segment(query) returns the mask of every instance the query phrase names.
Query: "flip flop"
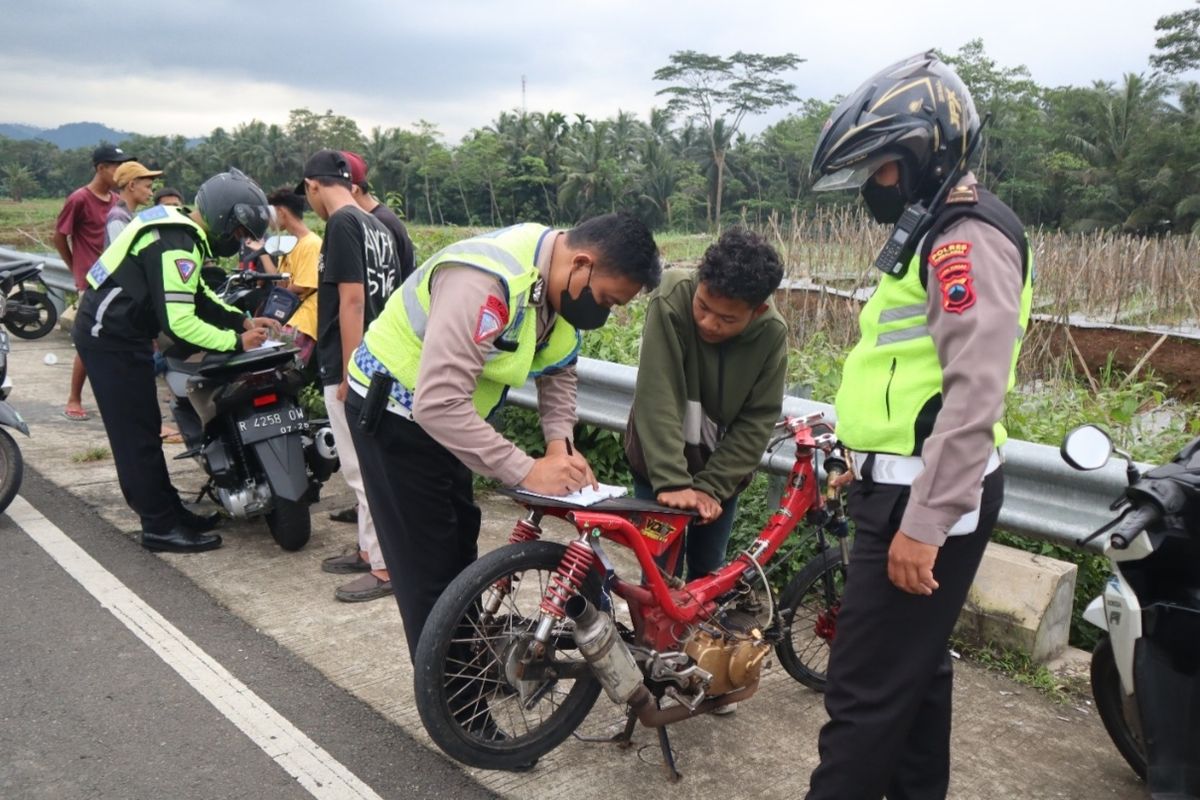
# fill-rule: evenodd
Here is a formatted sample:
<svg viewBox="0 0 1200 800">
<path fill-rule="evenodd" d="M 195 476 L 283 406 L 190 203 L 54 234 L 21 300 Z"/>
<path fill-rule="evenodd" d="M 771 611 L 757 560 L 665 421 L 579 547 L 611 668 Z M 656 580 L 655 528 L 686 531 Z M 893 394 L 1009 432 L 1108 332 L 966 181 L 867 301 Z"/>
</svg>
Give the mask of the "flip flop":
<svg viewBox="0 0 1200 800">
<path fill-rule="evenodd" d="M 181 433 L 176 432 L 174 433 L 160 434 L 160 438 L 164 443 L 171 444 L 181 444 L 185 441 Z"/>
<path fill-rule="evenodd" d="M 90 414 L 85 410 L 73 411 L 69 409 L 65 409 L 62 413 L 62 416 L 71 421 L 86 421 L 90 419 Z"/>
</svg>

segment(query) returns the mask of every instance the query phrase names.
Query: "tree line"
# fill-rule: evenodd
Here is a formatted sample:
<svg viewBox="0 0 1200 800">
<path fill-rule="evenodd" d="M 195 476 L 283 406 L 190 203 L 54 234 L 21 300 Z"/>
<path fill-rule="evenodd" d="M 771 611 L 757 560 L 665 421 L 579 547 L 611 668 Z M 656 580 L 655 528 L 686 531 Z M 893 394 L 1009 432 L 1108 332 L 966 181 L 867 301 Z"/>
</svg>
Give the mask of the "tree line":
<svg viewBox="0 0 1200 800">
<path fill-rule="evenodd" d="M 409 129 L 375 127 L 365 134 L 353 120 L 330 111 L 293 110 L 284 126 L 253 120 L 228 131 L 218 127 L 194 147 L 182 136 L 134 136 L 121 144 L 144 163 L 165 170 L 165 180 L 190 194 L 206 176 L 235 165 L 269 189 L 294 183 L 307 156 L 320 147 L 355 150 L 367 159 L 373 190 L 413 223 L 498 226 L 528 219 L 563 225 L 609 210 L 631 210 L 656 229 L 702 230 L 740 219 L 761 225 L 772 215 L 810 212 L 817 203 L 808 171 L 815 142 L 837 99 L 800 99 L 780 74 L 801 64 L 799 56 L 737 53 L 727 58 L 682 50 L 655 74 L 666 102 L 643 119 L 625 110 L 605 119 L 554 111 L 503 111 L 487 125 L 470 131 L 456 144 L 447 143 L 435 124 L 423 120 Z M 1027 68 L 998 66 L 978 39 L 943 57 L 971 88 L 978 110 L 994 114 L 975 171 L 1029 224 L 1074 231 L 1106 229 L 1150 234 L 1200 232 L 1200 83 L 1178 77 L 1200 66 L 1200 2 L 1195 7 L 1158 20 L 1161 36 L 1147 72 L 1089 86 L 1043 87 L 1033 81 Z M 9 196 L 63 196 L 90 177 L 89 148 L 62 151 L 47 142 L 0 139 L 0 183 Z M 746 117 L 779 107 L 791 107 L 790 114 L 753 136 L 740 130 Z M 853 202 L 853 195 L 821 196 L 820 202 Z"/>
</svg>

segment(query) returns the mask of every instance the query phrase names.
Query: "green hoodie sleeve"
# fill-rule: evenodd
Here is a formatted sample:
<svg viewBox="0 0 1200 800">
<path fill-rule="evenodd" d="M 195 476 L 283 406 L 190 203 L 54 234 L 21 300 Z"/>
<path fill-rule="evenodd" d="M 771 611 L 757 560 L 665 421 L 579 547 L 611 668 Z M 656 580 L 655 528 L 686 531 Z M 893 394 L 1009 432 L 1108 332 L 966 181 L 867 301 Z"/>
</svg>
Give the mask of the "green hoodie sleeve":
<svg viewBox="0 0 1200 800">
<path fill-rule="evenodd" d="M 702 470 L 694 476 L 694 486 L 722 502 L 733 496 L 740 482 L 757 469 L 775 424 L 781 414 L 787 367 L 786 329 L 780 324 L 771 328 L 774 336 L 769 339 L 773 345 L 764 352 L 762 367 L 744 404 L 729 425 L 726 432 Z"/>
<path fill-rule="evenodd" d="M 687 392 L 682 341 L 669 305 L 660 294 L 656 293 L 649 300 L 644 324 L 634 402 L 633 420 L 647 468 L 647 477 L 655 492 L 692 487 L 693 483 L 684 454 L 684 414 L 687 403 Z"/>
</svg>

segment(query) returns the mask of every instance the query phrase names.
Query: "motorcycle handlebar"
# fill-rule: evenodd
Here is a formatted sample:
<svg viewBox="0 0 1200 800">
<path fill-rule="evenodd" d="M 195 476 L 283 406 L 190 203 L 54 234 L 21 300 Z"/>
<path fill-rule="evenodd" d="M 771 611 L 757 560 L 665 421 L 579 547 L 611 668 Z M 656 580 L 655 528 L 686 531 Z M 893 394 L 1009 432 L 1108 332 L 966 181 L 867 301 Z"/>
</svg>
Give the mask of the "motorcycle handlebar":
<svg viewBox="0 0 1200 800">
<path fill-rule="evenodd" d="M 1110 545 L 1116 549 L 1125 550 L 1135 538 L 1144 530 L 1161 518 L 1162 512 L 1155 505 L 1147 504 L 1134 509 L 1118 522 L 1110 532 L 1109 541 Z"/>
</svg>

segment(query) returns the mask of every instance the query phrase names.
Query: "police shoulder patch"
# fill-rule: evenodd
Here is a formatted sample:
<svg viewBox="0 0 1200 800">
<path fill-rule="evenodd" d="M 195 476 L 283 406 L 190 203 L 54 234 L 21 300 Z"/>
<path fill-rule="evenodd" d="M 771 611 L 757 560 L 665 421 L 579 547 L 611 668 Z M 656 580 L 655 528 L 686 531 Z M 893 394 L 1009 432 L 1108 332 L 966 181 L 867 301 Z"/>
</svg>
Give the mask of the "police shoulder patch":
<svg viewBox="0 0 1200 800">
<path fill-rule="evenodd" d="M 196 271 L 197 264 L 195 260 L 191 259 L 182 258 L 175 260 L 175 265 L 179 273 L 181 279 L 186 283 Z"/>
<path fill-rule="evenodd" d="M 977 186 L 972 185 L 960 186 L 953 188 L 945 200 L 946 204 L 978 204 L 979 198 Z"/>
<path fill-rule="evenodd" d="M 941 292 L 942 306 L 943 310 L 953 313 L 961 314 L 973 306 L 976 300 L 976 295 L 971 274 L 971 265 L 969 261 L 963 260 L 947 263 L 936 273 Z"/>
<path fill-rule="evenodd" d="M 499 298 L 493 295 L 488 297 L 487 301 L 480 307 L 473 339 L 477 343 L 481 343 L 493 337 L 503 330 L 508 322 L 508 308 Z"/>
<path fill-rule="evenodd" d="M 966 259 L 969 255 L 971 248 L 971 243 L 959 241 L 944 243 L 931 251 L 928 262 L 930 266 L 936 270 L 942 265 L 954 259 Z"/>
</svg>

